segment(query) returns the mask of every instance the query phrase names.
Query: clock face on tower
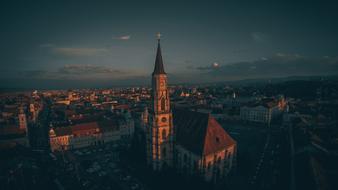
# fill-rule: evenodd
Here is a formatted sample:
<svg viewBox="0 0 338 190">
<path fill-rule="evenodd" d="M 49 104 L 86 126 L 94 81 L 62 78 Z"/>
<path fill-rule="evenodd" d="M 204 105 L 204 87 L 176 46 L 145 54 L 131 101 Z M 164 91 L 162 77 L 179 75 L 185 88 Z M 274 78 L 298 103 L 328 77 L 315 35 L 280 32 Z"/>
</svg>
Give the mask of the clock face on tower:
<svg viewBox="0 0 338 190">
<path fill-rule="evenodd" d="M 161 120 L 162 122 L 166 122 L 167 120 L 167 118 L 166 117 L 162 117 Z"/>
</svg>

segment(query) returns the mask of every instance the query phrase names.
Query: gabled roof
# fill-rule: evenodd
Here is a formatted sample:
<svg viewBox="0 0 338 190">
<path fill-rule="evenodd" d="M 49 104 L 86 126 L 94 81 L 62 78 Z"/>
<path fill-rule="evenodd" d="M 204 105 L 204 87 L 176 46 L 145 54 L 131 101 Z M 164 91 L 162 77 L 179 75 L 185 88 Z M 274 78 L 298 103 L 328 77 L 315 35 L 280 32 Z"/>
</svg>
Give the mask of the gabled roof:
<svg viewBox="0 0 338 190">
<path fill-rule="evenodd" d="M 163 61 L 161 53 L 160 40 L 158 40 L 158 45 L 156 57 L 154 70 L 152 74 L 152 75 L 159 74 L 166 74 L 164 70 Z"/>
<path fill-rule="evenodd" d="M 222 127 L 216 120 L 216 119 L 209 114 L 209 117 L 207 130 L 204 143 L 204 148 L 203 155 L 207 155 L 218 151 L 233 145 L 236 144 L 236 141 L 230 137 L 230 136 Z"/>
<path fill-rule="evenodd" d="M 58 137 L 61 136 L 76 135 L 74 136 L 85 135 L 90 135 L 94 133 L 95 134 L 101 132 L 115 131 L 120 129 L 120 123 L 123 121 L 119 118 L 115 118 L 117 119 L 111 120 L 104 119 L 97 122 L 90 122 L 78 124 L 72 126 L 66 127 L 61 127 L 55 128 L 50 131 L 50 135 L 54 135 Z"/>
<path fill-rule="evenodd" d="M 176 137 L 177 143 L 193 153 L 197 155 L 208 155 L 213 153 L 224 149 L 236 144 L 236 141 L 231 138 L 227 133 L 220 125 L 210 114 L 187 110 L 174 110 L 173 115 L 174 113 L 173 119 L 176 132 Z"/>
</svg>

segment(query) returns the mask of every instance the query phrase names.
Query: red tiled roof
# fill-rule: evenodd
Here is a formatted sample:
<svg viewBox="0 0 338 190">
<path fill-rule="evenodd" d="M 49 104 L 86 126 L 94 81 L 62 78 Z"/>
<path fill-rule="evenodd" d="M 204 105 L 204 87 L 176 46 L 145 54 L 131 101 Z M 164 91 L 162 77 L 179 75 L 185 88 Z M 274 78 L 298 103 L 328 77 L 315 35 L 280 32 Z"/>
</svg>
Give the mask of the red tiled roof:
<svg viewBox="0 0 338 190">
<path fill-rule="evenodd" d="M 75 125 L 70 127 L 63 127 L 55 128 L 54 131 L 56 136 L 75 135 L 75 136 L 80 135 L 85 135 L 94 134 L 99 132 L 103 132 L 110 131 L 119 130 L 119 120 L 105 120 L 107 119 L 96 122 L 90 122 L 78 124 Z"/>
<path fill-rule="evenodd" d="M 204 142 L 204 145 L 203 154 L 206 155 L 216 152 L 225 148 L 233 145 L 237 142 L 230 137 L 230 136 L 222 127 L 213 117 L 209 115 L 208 125 L 206 134 Z"/>
<path fill-rule="evenodd" d="M 227 133 L 220 125 L 210 114 L 187 110 L 176 110 L 172 113 L 174 114 L 173 119 L 176 132 L 176 139 L 178 144 L 181 145 L 190 151 L 198 155 L 207 155 L 224 149 L 237 143 Z"/>
<path fill-rule="evenodd" d="M 98 123 L 96 122 L 88 122 L 90 123 L 85 123 L 77 124 L 73 126 L 72 127 L 72 131 L 73 135 L 84 135 L 90 133 L 94 133 L 98 132 L 99 128 Z"/>
<path fill-rule="evenodd" d="M 75 110 L 66 110 L 65 112 L 66 116 L 71 117 L 69 116 L 76 115 L 77 114 Z"/>
<path fill-rule="evenodd" d="M 104 132 L 111 131 L 119 130 L 120 126 L 119 128 L 119 124 L 117 120 L 108 120 L 104 119 L 106 120 L 102 120 L 98 122 L 100 129 L 100 131 Z"/>
<path fill-rule="evenodd" d="M 129 109 L 129 105 L 125 104 L 119 104 L 121 105 L 116 105 L 115 104 L 114 109 L 125 109 L 125 110 Z"/>
</svg>

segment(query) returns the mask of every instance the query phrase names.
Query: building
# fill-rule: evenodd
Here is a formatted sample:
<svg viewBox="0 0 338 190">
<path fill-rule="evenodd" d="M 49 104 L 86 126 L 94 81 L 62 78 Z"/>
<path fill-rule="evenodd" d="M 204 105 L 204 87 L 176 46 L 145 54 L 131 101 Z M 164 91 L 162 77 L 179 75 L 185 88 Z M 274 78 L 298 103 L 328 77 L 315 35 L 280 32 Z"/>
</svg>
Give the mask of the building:
<svg viewBox="0 0 338 190">
<path fill-rule="evenodd" d="M 147 132 L 148 127 L 147 129 L 147 127 L 149 123 L 148 121 L 149 117 L 149 114 L 148 109 L 146 106 L 141 114 L 140 118 L 141 122 L 140 124 L 141 128 L 143 131 L 143 132 Z"/>
<path fill-rule="evenodd" d="M 148 109 L 149 108 L 145 107 L 143 113 L 142 111 L 141 117 L 142 123 L 146 125 L 147 123 L 148 125 L 148 120 L 149 116 Z"/>
<path fill-rule="evenodd" d="M 50 147 L 52 152 L 57 151 L 64 150 L 68 150 L 82 148 L 90 146 L 97 146 L 102 145 L 106 143 L 116 142 L 121 143 L 125 145 L 129 145 L 134 133 L 134 121 L 132 120 L 130 115 L 119 115 L 112 118 L 106 118 L 99 121 L 83 123 L 74 125 L 67 127 L 50 128 L 49 135 Z"/>
<path fill-rule="evenodd" d="M 12 115 L 16 118 L 14 123 L 9 122 L 7 123 L 0 123 L 0 149 L 5 148 L 9 148 L 14 147 L 18 145 L 29 147 L 28 133 L 27 124 L 27 120 L 25 112 L 23 106 L 21 105 L 18 110 L 15 106 L 15 109 L 11 113 L 15 112 L 16 113 Z M 17 112 L 17 119 L 16 117 L 15 115 Z M 19 110 L 18 112 L 16 111 Z"/>
<path fill-rule="evenodd" d="M 173 166 L 173 147 L 174 133 L 173 128 L 172 113 L 170 107 L 170 103 L 169 92 L 167 89 L 167 76 L 164 70 L 163 62 L 161 52 L 160 42 L 160 38 L 158 36 L 158 45 L 156 57 L 154 70 L 152 74 L 152 105 L 148 120 L 150 125 L 147 132 L 147 159 L 149 164 L 152 165 L 153 170 L 161 170 L 164 166 L 164 168 Z"/>
<path fill-rule="evenodd" d="M 37 110 L 35 110 L 35 106 L 34 103 L 30 103 L 29 107 L 29 111 L 31 115 L 31 119 L 34 123 L 36 121 L 37 117 Z"/>
<path fill-rule="evenodd" d="M 286 108 L 286 103 L 284 99 L 285 98 L 283 98 L 276 101 L 272 99 L 266 99 L 259 103 L 250 103 L 247 105 L 240 108 L 240 117 L 242 121 L 245 121 L 270 125 L 271 121 L 282 114 L 284 109 Z"/>
<path fill-rule="evenodd" d="M 176 162 L 175 167 L 180 173 L 191 175 L 203 176 L 206 181 L 212 181 L 216 182 L 221 179 L 227 176 L 227 175 L 235 165 L 236 153 L 236 143 L 225 131 L 211 114 L 186 110 L 174 110 L 174 122 L 176 138 L 175 151 L 175 158 Z"/>
<path fill-rule="evenodd" d="M 171 111 L 170 104 L 169 92 L 167 88 L 167 76 L 164 69 L 160 45 L 160 40 L 158 37 L 158 45 L 154 70 L 152 74 L 152 105 L 149 111 L 149 117 L 146 136 L 147 136 L 147 161 L 149 166 L 155 171 L 161 171 L 169 168 L 174 168 L 177 172 L 185 174 L 187 176 L 196 176 L 201 177 L 207 181 L 211 181 L 216 182 L 228 175 L 235 165 L 237 144 L 226 132 L 215 119 L 208 113 L 204 113 L 193 111 L 186 109 Z"/>
<path fill-rule="evenodd" d="M 18 116 L 19 124 L 19 128 L 23 130 L 27 131 L 27 120 L 26 115 L 22 106 L 21 105 Z"/>
<path fill-rule="evenodd" d="M 30 146 L 29 141 L 26 130 L 25 129 L 21 129 L 16 126 L 13 126 L 9 125 L 7 126 L 1 126 L 0 129 L 0 150 L 4 148 L 9 148 L 14 147 L 17 145 L 25 146 L 28 147 Z"/>
</svg>

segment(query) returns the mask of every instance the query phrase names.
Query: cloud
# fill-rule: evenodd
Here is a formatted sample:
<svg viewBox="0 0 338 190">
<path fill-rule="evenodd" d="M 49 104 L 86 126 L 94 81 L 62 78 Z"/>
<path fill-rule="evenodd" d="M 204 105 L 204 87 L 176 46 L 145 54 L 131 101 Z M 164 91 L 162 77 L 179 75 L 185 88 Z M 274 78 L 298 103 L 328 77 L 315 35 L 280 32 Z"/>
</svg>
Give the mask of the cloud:
<svg viewBox="0 0 338 190">
<path fill-rule="evenodd" d="M 87 65 L 66 65 L 64 66 L 58 70 L 59 73 L 66 74 L 82 75 L 83 74 L 122 74 L 123 72 L 119 70 L 103 66 Z"/>
<path fill-rule="evenodd" d="M 204 66 L 196 67 L 197 70 L 205 71 L 206 70 L 212 70 L 219 69 L 221 67 L 219 63 L 217 62 L 216 62 L 212 63 L 212 64 L 208 66 L 205 66 L 203 67 Z"/>
<path fill-rule="evenodd" d="M 252 32 L 251 35 L 251 37 L 253 41 L 258 43 L 267 42 L 268 40 L 268 36 L 266 34 L 259 32 Z"/>
<path fill-rule="evenodd" d="M 77 64 L 79 65 L 64 65 L 64 66 L 53 71 L 41 70 L 30 70 L 22 71 L 18 73 L 17 74 L 19 78 L 34 79 L 100 79 L 107 78 L 105 79 L 114 78 L 121 78 L 125 77 L 132 76 L 132 73 L 127 73 L 121 70 L 117 69 L 109 68 L 111 67 L 92 65 L 83 65 Z"/>
<path fill-rule="evenodd" d="M 28 71 L 23 71 L 19 72 L 19 74 L 21 77 L 28 78 L 40 78 L 45 77 L 48 73 L 47 71 L 43 70 L 26 70 Z"/>
<path fill-rule="evenodd" d="M 56 45 L 49 43 L 45 43 L 47 44 L 40 44 L 39 47 L 44 48 L 51 48 L 55 46 Z"/>
<path fill-rule="evenodd" d="M 66 56 L 90 56 L 103 54 L 108 52 L 109 51 L 105 48 L 78 48 L 60 47 L 56 47 L 52 49 L 52 52 Z"/>
<path fill-rule="evenodd" d="M 187 64 L 186 69 L 191 70 L 191 69 L 195 69 L 196 68 L 192 65 L 188 65 Z"/>
<path fill-rule="evenodd" d="M 256 78 L 269 77 L 277 77 L 298 76 L 321 75 L 334 75 L 338 74 L 338 59 L 334 58 L 322 58 L 324 57 L 316 58 L 307 57 L 297 54 L 291 54 L 279 53 L 275 55 L 267 58 L 265 57 L 254 61 L 248 62 L 250 61 L 239 62 L 222 66 L 220 65 L 217 69 L 211 66 L 197 67 L 196 70 L 200 72 L 200 74 L 209 76 L 211 80 L 211 78 L 217 78 L 221 80 L 234 79 Z"/>
<path fill-rule="evenodd" d="M 116 40 L 128 40 L 132 37 L 129 35 L 125 35 L 123 36 L 114 37 L 111 39 Z"/>
<path fill-rule="evenodd" d="M 221 66 L 220 65 L 218 62 L 214 62 L 211 66 L 212 68 L 217 69 Z"/>
<path fill-rule="evenodd" d="M 208 71 L 212 69 L 212 67 L 208 66 L 199 66 L 201 67 L 196 67 L 197 70 L 204 71 Z"/>
<path fill-rule="evenodd" d="M 44 43 L 46 44 L 40 44 L 39 47 L 42 48 L 43 48 L 55 54 L 66 56 L 85 56 L 102 55 L 107 53 L 108 51 L 109 53 L 109 49 L 105 48 L 97 48 L 79 47 L 60 47 L 54 44 L 48 43 Z"/>
</svg>

